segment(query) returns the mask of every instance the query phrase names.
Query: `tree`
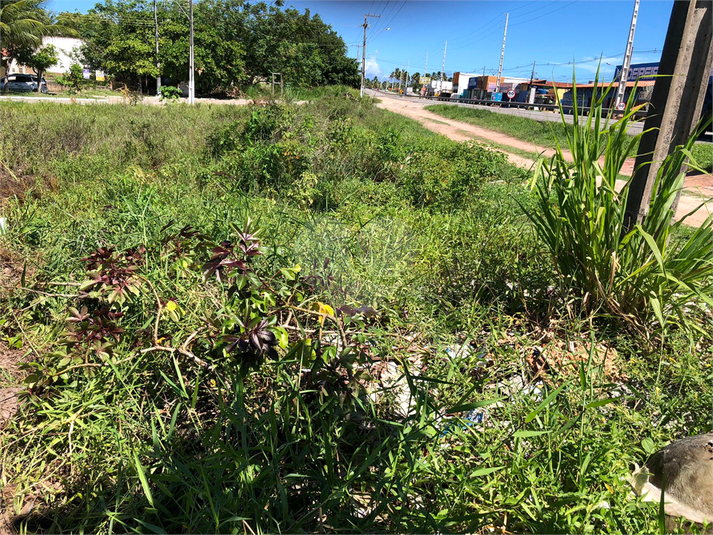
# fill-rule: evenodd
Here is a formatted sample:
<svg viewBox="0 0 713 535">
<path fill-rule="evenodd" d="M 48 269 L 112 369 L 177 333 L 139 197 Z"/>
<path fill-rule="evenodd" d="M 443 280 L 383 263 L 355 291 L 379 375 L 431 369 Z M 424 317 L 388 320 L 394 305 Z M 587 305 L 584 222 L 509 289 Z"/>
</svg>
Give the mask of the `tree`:
<svg viewBox="0 0 713 535">
<path fill-rule="evenodd" d="M 421 87 L 422 87 L 421 78 L 420 74 L 417 72 L 413 74 L 412 74 L 410 78 L 410 82 L 414 92 L 420 91 Z"/>
<path fill-rule="evenodd" d="M 47 45 L 35 51 L 33 51 L 28 48 L 23 48 L 18 51 L 16 57 L 19 62 L 33 69 L 37 75 L 38 81 L 37 92 L 41 92 L 41 82 L 44 72 L 50 67 L 56 64 L 59 60 L 57 49 L 52 45 Z"/>
<path fill-rule="evenodd" d="M 359 72 L 356 60 L 347 57 L 348 50 L 343 40 L 316 15 L 291 9 L 281 10 L 281 0 L 269 6 L 264 2 L 250 3 L 243 0 L 203 0 L 194 4 L 194 26 L 196 89 L 199 94 L 229 91 L 233 87 L 242 88 L 262 79 L 268 79 L 273 72 L 280 72 L 288 85 L 311 86 L 335 84 L 359 85 Z M 89 66 L 107 71 L 118 81 L 136 86 L 146 79 L 160 74 L 176 85 L 188 78 L 189 35 L 188 19 L 175 2 L 162 3 L 158 13 L 159 25 L 159 56 L 155 52 L 152 4 L 144 0 L 106 0 L 104 4 L 98 4 L 85 15 L 62 13 L 56 18 L 66 26 L 76 29 L 85 41 L 82 51 L 83 59 Z M 156 70 L 157 59 L 161 66 L 161 74 Z"/>
<path fill-rule="evenodd" d="M 36 50 L 42 43 L 42 37 L 48 34 L 51 22 L 47 13 L 42 6 L 43 2 L 39 0 L 1 0 L 0 5 L 0 45 L 5 51 L 5 59 L 8 63 L 15 58 L 20 50 Z"/>
</svg>

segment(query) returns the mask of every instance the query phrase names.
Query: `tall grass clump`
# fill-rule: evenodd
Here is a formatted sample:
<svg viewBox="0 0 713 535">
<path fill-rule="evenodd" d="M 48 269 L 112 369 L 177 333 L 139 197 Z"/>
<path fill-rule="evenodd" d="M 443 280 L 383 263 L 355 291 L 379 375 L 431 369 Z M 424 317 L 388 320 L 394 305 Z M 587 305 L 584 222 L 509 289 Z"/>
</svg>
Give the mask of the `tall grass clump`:
<svg viewBox="0 0 713 535">
<path fill-rule="evenodd" d="M 525 211 L 533 223 L 537 234 L 552 254 L 562 285 L 580 299 L 583 311 L 603 314 L 622 319 L 640 331 L 663 333 L 674 326 L 706 334 L 699 321 L 702 314 L 709 313 L 713 288 L 713 217 L 708 217 L 700 227 L 686 234 L 680 228 L 686 218 L 673 222 L 676 201 L 681 192 L 685 175 L 682 165 L 692 158 L 691 152 L 696 134 L 665 159 L 657 173 L 646 216 L 640 224 L 627 229 L 625 215 L 631 180 L 621 187 L 617 186 L 617 178 L 626 159 L 634 155 L 641 134 L 632 138 L 625 134 L 635 112 L 634 99 L 630 97 L 622 117 L 614 122 L 611 115 L 604 117 L 603 103 L 612 86 L 598 94 L 593 94 L 591 113 L 585 118 L 578 113 L 575 86 L 574 113 L 574 128 L 567 136 L 567 144 L 574 162 L 568 163 L 559 144 L 553 157 L 539 160 L 532 179 L 536 208 Z M 564 112 L 560 102 L 560 112 L 564 123 Z"/>
</svg>

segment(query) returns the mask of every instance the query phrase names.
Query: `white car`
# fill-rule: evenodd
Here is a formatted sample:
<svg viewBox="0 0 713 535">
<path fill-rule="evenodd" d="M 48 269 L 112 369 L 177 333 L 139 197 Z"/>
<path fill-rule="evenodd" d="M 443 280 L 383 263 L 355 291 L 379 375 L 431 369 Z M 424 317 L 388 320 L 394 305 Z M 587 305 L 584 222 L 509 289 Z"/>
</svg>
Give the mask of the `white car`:
<svg viewBox="0 0 713 535">
<path fill-rule="evenodd" d="M 17 74 L 10 74 L 0 79 L 0 91 L 19 92 L 33 92 L 37 90 L 38 77 L 36 75 L 16 73 Z M 45 80 L 43 77 L 41 84 L 41 93 L 47 93 L 48 91 L 47 85 Z"/>
</svg>

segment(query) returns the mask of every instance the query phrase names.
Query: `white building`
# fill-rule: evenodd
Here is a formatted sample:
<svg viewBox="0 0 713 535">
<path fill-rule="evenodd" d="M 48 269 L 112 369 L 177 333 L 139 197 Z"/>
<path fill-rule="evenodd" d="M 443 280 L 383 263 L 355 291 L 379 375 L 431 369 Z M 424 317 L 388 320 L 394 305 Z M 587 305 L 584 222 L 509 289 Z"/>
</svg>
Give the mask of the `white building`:
<svg viewBox="0 0 713 535">
<path fill-rule="evenodd" d="M 83 40 L 77 38 L 63 37 L 43 37 L 42 46 L 51 44 L 56 48 L 59 59 L 58 63 L 48 69 L 46 73 L 64 74 L 72 63 L 77 63 L 76 55 L 83 44 Z M 18 64 L 14 58 L 7 68 L 8 74 L 21 73 L 26 73 L 30 74 L 34 72 L 31 68 Z M 5 73 L 0 73 L 1 77 Z"/>
<path fill-rule="evenodd" d="M 84 42 L 81 39 L 68 37 L 43 37 L 43 46 L 51 44 L 57 49 L 59 59 L 58 63 L 47 70 L 48 73 L 56 73 L 61 74 L 67 71 L 72 63 L 78 63 L 76 56 Z"/>
</svg>

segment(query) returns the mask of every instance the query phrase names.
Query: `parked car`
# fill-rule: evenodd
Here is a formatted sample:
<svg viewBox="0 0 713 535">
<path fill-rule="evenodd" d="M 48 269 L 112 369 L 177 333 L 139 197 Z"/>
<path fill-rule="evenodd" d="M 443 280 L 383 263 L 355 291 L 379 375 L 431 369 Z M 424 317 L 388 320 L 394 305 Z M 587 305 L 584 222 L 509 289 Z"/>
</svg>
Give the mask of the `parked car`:
<svg viewBox="0 0 713 535">
<path fill-rule="evenodd" d="M 16 73 L 8 75 L 0 79 L 0 91 L 17 92 L 32 92 L 37 90 L 38 77 L 36 75 Z M 46 81 L 43 77 L 41 83 L 41 92 L 44 93 L 48 92 Z"/>
</svg>

